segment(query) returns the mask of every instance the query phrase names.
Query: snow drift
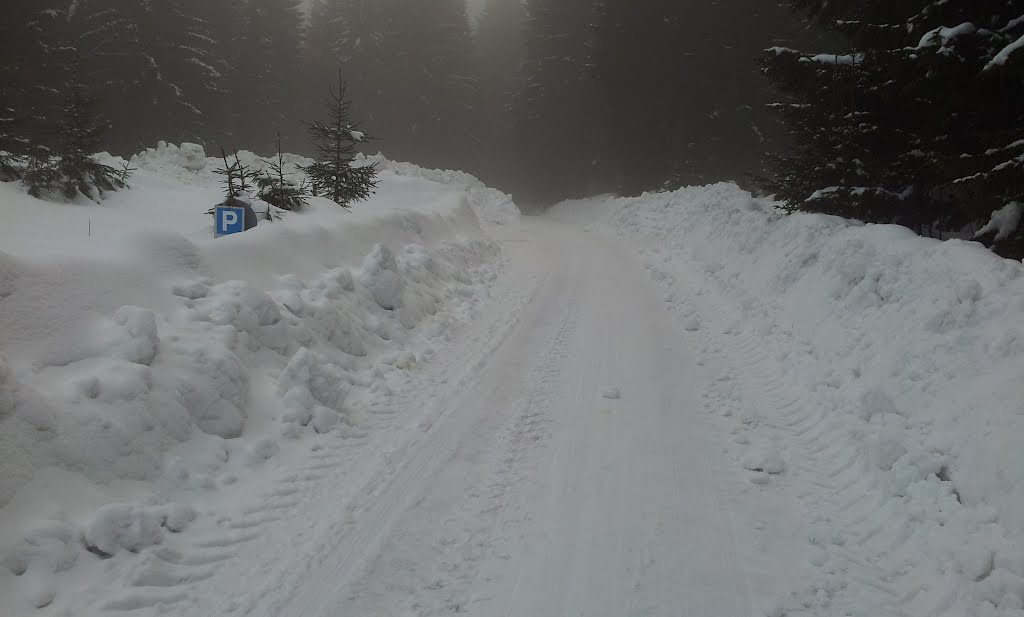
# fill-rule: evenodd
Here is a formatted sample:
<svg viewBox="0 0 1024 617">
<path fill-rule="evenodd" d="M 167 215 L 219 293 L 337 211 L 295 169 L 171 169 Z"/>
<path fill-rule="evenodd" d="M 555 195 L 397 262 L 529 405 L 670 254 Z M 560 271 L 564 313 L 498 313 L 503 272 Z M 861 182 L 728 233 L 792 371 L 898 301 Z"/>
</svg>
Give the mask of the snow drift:
<svg viewBox="0 0 1024 617">
<path fill-rule="evenodd" d="M 736 419 L 739 466 L 781 474 L 779 483 L 800 494 L 806 510 L 811 542 L 819 547 L 818 577 L 804 594 L 784 602 L 785 614 L 1019 615 L 1024 602 L 1024 462 L 1024 405 L 1020 383 L 1024 361 L 1024 272 L 1022 263 L 1004 260 L 974 242 L 926 240 L 901 227 L 863 224 L 821 215 L 783 215 L 770 201 L 754 199 L 731 183 L 608 202 L 611 223 L 619 232 L 641 242 L 653 277 L 666 286 L 666 301 L 685 323 L 699 322 L 708 365 L 721 373 L 717 387 L 706 394 L 710 411 Z M 736 344 L 720 345 L 722 332 Z"/>
<path fill-rule="evenodd" d="M 54 603 L 60 574 L 92 560 L 159 544 L 165 532 L 180 533 L 196 515 L 190 505 L 215 491 L 228 491 L 268 459 L 318 434 L 341 430 L 358 431 L 362 411 L 383 399 L 428 352 L 431 343 L 470 318 L 499 269 L 499 247 L 481 232 L 479 214 L 511 223 L 519 213 L 505 195 L 403 164 L 401 176 L 383 169 L 379 194 L 350 213 L 323 199 L 312 199 L 308 210 L 235 236 L 214 240 L 208 209 L 219 200 L 215 159 L 207 159 L 199 146 L 163 144 L 133 158 L 133 189 L 113 194 L 102 205 L 50 204 L 29 198 L 15 184 L 0 184 L 4 221 L 0 234 L 0 586 L 5 616 Z M 245 163 L 260 164 L 251 153 L 239 153 Z M 289 172 L 304 160 L 288 156 Z"/>
<path fill-rule="evenodd" d="M 390 161 L 379 154 L 371 157 L 360 157 L 360 159 L 377 164 L 379 169 L 387 170 L 399 175 L 425 178 L 442 184 L 462 187 L 466 191 L 471 204 L 481 221 L 490 224 L 503 225 L 517 222 L 520 213 L 511 196 L 487 186 L 477 178 L 465 172 L 454 170 L 426 170 L 408 163 Z"/>
</svg>

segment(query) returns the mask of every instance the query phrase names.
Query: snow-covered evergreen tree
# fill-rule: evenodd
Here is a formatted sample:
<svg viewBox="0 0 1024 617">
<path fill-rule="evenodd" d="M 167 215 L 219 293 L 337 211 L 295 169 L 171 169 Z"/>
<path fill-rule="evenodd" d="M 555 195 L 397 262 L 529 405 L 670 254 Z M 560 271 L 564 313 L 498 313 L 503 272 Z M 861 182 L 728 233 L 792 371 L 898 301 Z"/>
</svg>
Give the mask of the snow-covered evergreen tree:
<svg viewBox="0 0 1024 617">
<path fill-rule="evenodd" d="M 56 128 L 56 141 L 52 150 L 37 149 L 30 157 L 24 180 L 31 195 L 38 198 L 58 193 L 70 200 L 81 194 L 97 201 L 105 192 L 123 188 L 124 184 L 116 169 L 95 160 L 94 154 L 102 149 L 104 132 L 109 128 L 108 123 L 101 119 L 95 109 L 95 100 L 89 95 L 87 85 L 82 81 L 78 62 L 75 58 L 69 68 L 70 78 L 62 90 L 65 101 L 61 119 Z"/>
<path fill-rule="evenodd" d="M 339 74 L 337 87 L 331 88 L 327 103 L 329 119 L 325 122 L 313 122 L 308 124 L 308 129 L 317 151 L 316 163 L 303 168 L 311 182 L 313 195 L 322 195 L 348 210 L 351 203 L 367 199 L 375 192 L 377 171 L 375 164 L 353 166 L 357 145 L 367 139 L 366 134 L 359 130 L 357 124 L 350 119 L 350 102 L 347 97 L 345 85 Z"/>
<path fill-rule="evenodd" d="M 955 232 L 986 224 L 994 211 L 1024 199 L 1024 54 L 1024 4 L 1019 0 L 950 0 L 939 3 L 923 0 L 902 0 L 891 2 L 825 2 L 818 0 L 799 0 L 793 5 L 835 32 L 836 50 L 803 52 L 789 49 L 769 49 L 764 64 L 775 82 L 793 98 L 780 106 L 795 137 L 796 149 L 777 160 L 767 185 L 796 209 L 834 213 L 870 221 L 903 223 L 925 233 Z"/>
<path fill-rule="evenodd" d="M 285 172 L 285 166 L 284 155 L 281 148 L 281 138 L 279 134 L 277 139 L 278 151 L 276 157 L 266 161 L 268 168 L 256 177 L 256 181 L 259 191 L 259 198 L 277 208 L 284 210 L 296 212 L 302 210 L 307 204 L 310 193 L 306 182 L 296 182 L 292 175 Z"/>
</svg>

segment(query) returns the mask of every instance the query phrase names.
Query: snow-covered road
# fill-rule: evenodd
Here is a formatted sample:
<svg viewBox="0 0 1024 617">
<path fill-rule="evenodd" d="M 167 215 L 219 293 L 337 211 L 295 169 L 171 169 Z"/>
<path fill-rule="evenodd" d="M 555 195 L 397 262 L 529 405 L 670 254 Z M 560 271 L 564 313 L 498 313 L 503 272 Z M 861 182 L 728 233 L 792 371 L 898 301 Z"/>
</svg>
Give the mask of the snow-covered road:
<svg viewBox="0 0 1024 617">
<path fill-rule="evenodd" d="M 660 294 L 636 259 L 618 241 L 546 220 L 526 221 L 518 242 L 506 241 L 508 259 L 528 272 L 543 273 L 530 300 L 496 348 L 489 361 L 473 372 L 468 385 L 440 396 L 447 411 L 418 447 L 423 448 L 394 479 L 397 492 L 413 506 L 395 514 L 395 522 L 380 550 L 346 595 L 317 593 L 316 610 L 286 610 L 285 615 L 439 615 L 457 613 L 492 616 L 546 615 L 621 616 L 690 615 L 752 615 L 773 581 L 757 566 L 761 550 L 735 512 L 745 510 L 741 480 L 723 455 L 724 435 L 706 421 L 700 398 L 707 378 L 686 341 L 671 323 Z M 325 588 L 338 582 L 334 572 L 324 570 Z M 796 565 L 775 573 L 784 579 Z"/>
<path fill-rule="evenodd" d="M 674 325 L 650 276 L 621 241 L 542 218 L 503 234 L 505 269 L 483 314 L 401 398 L 402 431 L 374 431 L 350 454 L 353 436 L 341 434 L 279 474 L 278 485 L 239 514 L 235 532 L 191 539 L 188 547 L 165 551 L 166 563 L 153 565 L 159 581 L 130 590 L 107 608 L 165 605 L 181 616 L 230 615 L 323 617 L 372 615 L 597 616 L 747 616 L 758 613 L 773 596 L 791 588 L 804 560 L 791 550 L 801 517 L 783 498 L 767 505 L 725 455 L 726 433 L 702 410 L 701 397 L 712 379 L 698 363 L 683 329 Z M 751 517 L 772 508 L 771 535 Z M 231 553 L 230 564 L 214 571 L 207 564 Z M 152 585 L 166 585 L 164 594 L 153 595 Z"/>
</svg>

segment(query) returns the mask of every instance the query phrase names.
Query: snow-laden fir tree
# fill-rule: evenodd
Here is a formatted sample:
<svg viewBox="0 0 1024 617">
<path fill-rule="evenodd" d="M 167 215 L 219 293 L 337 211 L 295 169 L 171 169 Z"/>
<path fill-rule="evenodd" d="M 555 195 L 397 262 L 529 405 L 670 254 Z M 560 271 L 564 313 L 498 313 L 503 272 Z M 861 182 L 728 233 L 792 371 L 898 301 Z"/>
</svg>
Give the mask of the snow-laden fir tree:
<svg viewBox="0 0 1024 617">
<path fill-rule="evenodd" d="M 317 162 L 303 168 L 309 179 L 314 195 L 322 195 L 348 210 L 351 203 L 367 199 L 375 192 L 377 175 L 376 164 L 353 166 L 357 145 L 368 138 L 350 118 L 350 102 L 347 98 L 345 85 L 339 72 L 337 87 L 331 87 L 327 104 L 329 119 L 325 122 L 314 122 L 307 124 L 309 133 L 317 152 Z"/>
<path fill-rule="evenodd" d="M 794 209 L 832 213 L 873 222 L 900 223 L 929 234 L 964 233 L 987 224 L 993 213 L 1024 200 L 1024 45 L 1024 0 L 874 0 L 870 2 L 794 0 L 793 6 L 832 31 L 835 49 L 804 51 L 775 48 L 767 52 L 764 65 L 774 82 L 792 98 L 780 105 L 797 144 L 792 152 L 776 160 L 766 186 Z"/>
<path fill-rule="evenodd" d="M 56 128 L 56 137 L 54 149 L 38 149 L 30 157 L 24 179 L 30 195 L 39 198 L 58 192 L 69 200 L 80 194 L 97 201 L 104 192 L 116 190 L 125 186 L 121 174 L 115 169 L 96 160 L 94 154 L 102 149 L 103 135 L 110 125 L 100 118 L 95 109 L 95 102 L 81 78 L 76 58 L 70 70 L 71 78 L 61 91 L 66 98 L 61 119 Z"/>
</svg>

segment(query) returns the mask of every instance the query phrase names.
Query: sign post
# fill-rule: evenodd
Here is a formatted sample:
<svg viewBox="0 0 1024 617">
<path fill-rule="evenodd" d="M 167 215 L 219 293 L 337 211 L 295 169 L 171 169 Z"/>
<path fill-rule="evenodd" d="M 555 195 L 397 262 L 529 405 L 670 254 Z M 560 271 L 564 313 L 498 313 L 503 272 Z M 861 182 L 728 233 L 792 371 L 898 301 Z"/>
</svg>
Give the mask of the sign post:
<svg viewBox="0 0 1024 617">
<path fill-rule="evenodd" d="M 240 207 L 218 206 L 215 209 L 215 237 L 220 237 L 240 233 L 245 231 L 245 209 Z"/>
</svg>

